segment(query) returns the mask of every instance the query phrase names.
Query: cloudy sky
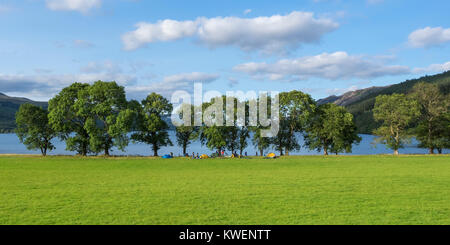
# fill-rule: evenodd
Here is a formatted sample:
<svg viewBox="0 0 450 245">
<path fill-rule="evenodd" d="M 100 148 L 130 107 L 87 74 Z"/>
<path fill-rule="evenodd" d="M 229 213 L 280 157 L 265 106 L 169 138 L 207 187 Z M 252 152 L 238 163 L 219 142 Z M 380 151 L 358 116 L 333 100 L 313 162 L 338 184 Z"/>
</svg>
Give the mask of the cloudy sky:
<svg viewBox="0 0 450 245">
<path fill-rule="evenodd" d="M 244 90 L 287 91 L 295 89 L 309 93 L 316 99 L 361 88 L 391 84 L 428 74 L 434 74 L 450 69 L 450 34 L 449 1 L 393 0 L 361 0 L 357 1 L 335 0 L 276 1 L 270 0 L 238 1 L 103 0 L 0 0 L 0 92 L 13 96 L 22 96 L 37 100 L 47 100 L 64 87 L 73 82 L 91 82 L 97 80 L 115 80 L 126 88 L 128 98 L 141 99 L 152 90 L 169 97 L 173 91 L 181 89 L 189 91 L 193 89 L 193 82 L 202 82 L 204 90 Z"/>
</svg>

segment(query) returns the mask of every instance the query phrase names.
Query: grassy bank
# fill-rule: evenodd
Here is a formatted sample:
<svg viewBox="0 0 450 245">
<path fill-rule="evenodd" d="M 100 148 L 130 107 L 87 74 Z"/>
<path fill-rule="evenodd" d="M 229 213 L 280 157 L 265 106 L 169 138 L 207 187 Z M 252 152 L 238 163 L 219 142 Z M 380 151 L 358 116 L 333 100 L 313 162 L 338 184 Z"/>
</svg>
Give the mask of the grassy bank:
<svg viewBox="0 0 450 245">
<path fill-rule="evenodd" d="M 450 224 L 450 156 L 441 156 L 303 156 L 272 159 L 219 159 L 197 160 L 178 158 L 174 159 L 140 158 L 99 158 L 16 156 L 0 156 L 0 224 Z"/>
</svg>

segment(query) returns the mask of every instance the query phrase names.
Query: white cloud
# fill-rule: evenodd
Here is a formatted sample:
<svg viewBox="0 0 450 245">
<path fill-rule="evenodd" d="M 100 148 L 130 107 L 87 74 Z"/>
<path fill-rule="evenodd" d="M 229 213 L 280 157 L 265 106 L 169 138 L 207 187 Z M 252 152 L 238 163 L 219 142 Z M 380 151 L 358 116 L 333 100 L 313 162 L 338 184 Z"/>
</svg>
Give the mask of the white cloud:
<svg viewBox="0 0 450 245">
<path fill-rule="evenodd" d="M 244 10 L 243 14 L 244 12 L 244 15 L 246 15 L 252 12 L 252 10 L 251 9 L 248 9 Z"/>
<path fill-rule="evenodd" d="M 122 39 L 125 50 L 134 50 L 142 47 L 150 43 L 158 42 L 173 41 L 189 37 L 194 37 L 201 43 L 211 48 L 223 46 L 236 46 L 243 50 L 248 51 L 258 50 L 265 53 L 284 52 L 297 47 L 303 43 L 315 43 L 319 41 L 324 34 L 332 31 L 338 28 L 339 24 L 328 18 L 315 18 L 313 13 L 307 12 L 298 12 L 294 11 L 286 15 L 275 15 L 267 17 L 246 18 L 232 17 L 222 17 L 208 18 L 200 17 L 195 20 L 179 21 L 167 19 L 152 23 L 143 22 L 136 24 L 136 30 L 123 34 Z"/>
<path fill-rule="evenodd" d="M 23 74 L 4 74 L 0 73 L 0 92 L 8 93 L 8 95 L 25 97 L 37 100 L 48 100 L 56 94 L 63 88 L 75 82 L 91 83 L 99 80 L 106 81 L 116 81 L 119 85 L 124 86 L 127 92 L 131 92 L 126 95 L 130 98 L 143 98 L 151 92 L 156 92 L 169 97 L 175 90 L 181 90 L 192 91 L 194 82 L 210 83 L 218 79 L 220 75 L 197 72 L 183 73 L 167 76 L 158 82 L 145 84 L 144 82 L 154 79 L 154 75 L 142 75 L 138 76 L 136 73 L 150 64 L 143 62 L 135 62 L 136 65 L 124 71 L 121 65 L 109 60 L 98 62 L 90 62 L 85 65 L 80 67 L 80 73 L 58 74 L 54 74 L 52 70 L 38 68 L 34 69 L 34 73 L 25 75 Z"/>
<path fill-rule="evenodd" d="M 0 91 L 12 95 L 25 97 L 38 100 L 47 100 L 52 97 L 62 89 L 74 82 L 84 82 L 91 83 L 98 80 L 109 81 L 114 81 L 123 86 L 133 86 L 137 81 L 136 75 L 130 74 L 126 74 L 121 71 L 120 67 L 108 61 L 101 63 L 89 63 L 88 65 L 81 68 L 81 73 L 75 74 L 54 74 L 49 70 L 35 69 L 35 74 L 31 75 L 15 74 L 0 74 Z"/>
<path fill-rule="evenodd" d="M 450 28 L 445 29 L 441 27 L 424 27 L 426 28 L 416 30 L 411 33 L 408 38 L 409 44 L 413 47 L 428 47 L 435 46 L 448 42 L 450 42 Z"/>
<path fill-rule="evenodd" d="M 432 64 L 427 67 L 423 68 L 417 68 L 413 69 L 413 72 L 416 73 L 433 72 L 442 72 L 449 71 L 450 69 L 450 61 L 442 64 Z"/>
<path fill-rule="evenodd" d="M 219 75 L 215 74 L 211 74 L 196 72 L 186 73 L 172 75 L 164 77 L 162 81 L 160 82 L 151 83 L 147 85 L 140 85 L 128 87 L 127 91 L 130 95 L 130 97 L 137 98 L 143 98 L 147 95 L 152 92 L 156 92 L 168 98 L 172 95 L 172 93 L 178 90 L 184 90 L 188 92 L 192 92 L 193 88 L 193 84 L 196 82 L 200 82 L 204 84 L 213 82 L 219 78 Z"/>
<path fill-rule="evenodd" d="M 90 9 L 98 7 L 100 7 L 102 3 L 102 0 L 46 0 L 46 5 L 49 9 L 57 11 L 77 11 L 83 13 L 87 13 Z"/>
<path fill-rule="evenodd" d="M 333 80 L 340 79 L 365 78 L 372 78 L 390 75 L 408 74 L 410 71 L 409 67 L 394 65 L 391 66 L 385 65 L 383 61 L 373 57 L 357 56 L 348 55 L 346 52 L 336 52 L 334 53 L 323 53 L 319 55 L 302 57 L 294 59 L 282 59 L 273 64 L 252 62 L 238 65 L 233 68 L 235 71 L 247 73 L 257 78 L 266 78 L 272 80 L 302 80 L 314 77 Z"/>
<path fill-rule="evenodd" d="M 163 82 L 166 83 L 173 83 L 171 84 L 178 83 L 176 84 L 183 83 L 188 83 L 201 82 L 208 83 L 218 78 L 218 75 L 214 74 L 209 74 L 197 72 L 193 72 L 191 73 L 185 73 L 168 76 L 164 78 Z"/>
<path fill-rule="evenodd" d="M 347 92 L 354 91 L 358 90 L 359 88 L 358 86 L 354 85 L 351 86 L 347 88 L 341 88 L 327 89 L 326 92 L 329 96 L 330 95 L 343 94 Z"/>
</svg>

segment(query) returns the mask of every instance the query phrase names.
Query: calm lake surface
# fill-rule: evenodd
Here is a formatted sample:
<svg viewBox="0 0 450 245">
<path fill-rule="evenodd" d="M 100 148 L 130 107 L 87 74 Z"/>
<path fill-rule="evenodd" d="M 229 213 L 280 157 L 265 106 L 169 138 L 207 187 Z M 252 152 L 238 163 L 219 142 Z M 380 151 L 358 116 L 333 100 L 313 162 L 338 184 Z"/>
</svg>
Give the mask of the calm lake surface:
<svg viewBox="0 0 450 245">
<path fill-rule="evenodd" d="M 18 138 L 15 134 L 0 134 L 0 154 L 40 154 L 40 151 L 33 151 L 27 150 L 25 146 L 21 144 Z M 346 155 L 388 154 L 392 153 L 392 150 L 388 149 L 383 145 L 375 145 L 371 144 L 374 138 L 372 135 L 359 135 L 363 138 L 360 144 L 353 146 L 353 152 Z M 139 143 L 130 143 L 125 152 L 115 149 L 114 148 L 111 154 L 118 155 L 136 155 L 149 156 L 153 155 L 153 151 L 151 150 L 151 146 Z M 158 151 L 159 155 L 169 154 L 171 151 L 175 155 L 182 155 L 182 149 L 176 145 L 175 132 L 170 130 L 169 134 L 174 146 L 164 147 Z M 76 152 L 66 151 L 65 148 L 66 148 L 65 143 L 55 138 L 53 141 L 56 149 L 48 153 L 50 155 L 74 155 Z M 402 154 L 424 154 L 428 153 L 427 149 L 417 148 L 417 142 L 413 140 L 410 145 L 407 146 L 399 151 Z M 191 154 L 193 152 L 201 154 L 210 154 L 214 151 L 209 150 L 206 146 L 202 146 L 197 140 L 188 146 L 188 153 Z M 301 151 L 290 152 L 291 155 L 319 155 L 323 152 L 311 151 L 302 146 Z M 256 150 L 249 139 L 249 145 L 245 150 L 250 155 L 256 155 Z M 450 150 L 446 148 L 443 153 L 449 154 Z M 299 140 L 301 144 L 303 141 L 300 135 Z M 274 150 L 270 149 L 265 152 L 265 154 Z"/>
</svg>

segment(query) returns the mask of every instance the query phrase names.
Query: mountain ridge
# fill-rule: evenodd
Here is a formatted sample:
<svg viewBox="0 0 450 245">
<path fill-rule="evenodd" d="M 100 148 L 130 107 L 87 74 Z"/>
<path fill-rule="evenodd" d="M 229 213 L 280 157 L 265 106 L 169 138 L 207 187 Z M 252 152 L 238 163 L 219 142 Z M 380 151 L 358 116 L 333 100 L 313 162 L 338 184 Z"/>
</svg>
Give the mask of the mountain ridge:
<svg viewBox="0 0 450 245">
<path fill-rule="evenodd" d="M 389 95 L 395 93 L 408 94 L 417 82 L 423 82 L 432 83 L 438 85 L 441 91 L 445 95 L 450 95 L 450 71 L 439 73 L 439 74 L 423 76 L 419 78 L 406 80 L 402 82 L 380 87 L 371 87 L 348 92 L 338 96 L 334 95 L 321 99 L 317 100 L 317 104 L 334 103 L 345 107 L 348 111 L 354 115 L 355 123 L 358 129 L 358 133 L 371 134 L 374 129 L 380 126 L 380 124 L 374 120 L 372 111 L 374 106 L 376 96 L 381 95 Z"/>
</svg>

